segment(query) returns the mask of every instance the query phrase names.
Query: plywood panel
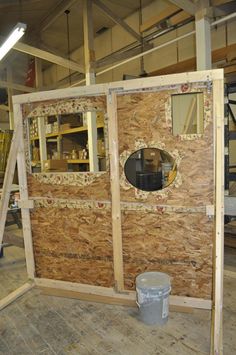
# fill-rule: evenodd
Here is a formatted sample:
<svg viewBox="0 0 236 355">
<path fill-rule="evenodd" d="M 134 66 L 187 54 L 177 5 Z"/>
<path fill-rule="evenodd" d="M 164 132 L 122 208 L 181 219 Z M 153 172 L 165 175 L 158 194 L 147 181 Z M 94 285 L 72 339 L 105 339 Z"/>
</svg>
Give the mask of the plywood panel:
<svg viewBox="0 0 236 355">
<path fill-rule="evenodd" d="M 31 214 L 33 242 L 36 266 L 36 275 L 40 277 L 103 286 L 113 286 L 112 240 L 111 223 L 111 211 L 103 211 L 63 208 L 36 208 Z"/>
<path fill-rule="evenodd" d="M 153 93 L 142 93 L 122 95 L 118 97 L 118 118 L 119 140 L 119 148 L 121 160 L 120 171 L 121 180 L 123 181 L 121 189 L 121 201 L 138 201 L 142 203 L 146 203 L 188 206 L 201 206 L 213 204 L 213 129 L 211 111 L 211 95 L 205 93 L 204 98 L 204 107 L 205 131 L 204 135 L 196 136 L 192 135 L 181 137 L 177 136 L 173 136 L 172 131 L 170 95 L 176 93 L 176 90 Z M 165 150 L 178 159 L 178 181 L 177 188 L 173 185 L 159 192 L 148 193 L 138 196 L 137 192 L 126 180 L 123 173 L 123 166 L 130 153 L 144 147 L 157 147 Z"/>
<path fill-rule="evenodd" d="M 52 183 L 51 179 L 48 179 L 49 174 L 40 174 L 42 179 L 38 179 L 32 174 L 28 174 L 29 196 L 32 197 L 49 197 L 69 199 L 98 200 L 105 200 L 110 199 L 110 189 L 109 174 L 107 173 L 99 174 L 91 179 L 89 177 L 93 174 L 89 173 L 80 173 L 74 175 L 82 175 L 87 176 L 87 179 L 77 179 L 72 180 L 72 174 L 60 174 L 54 175 L 56 180 Z M 62 177 L 62 175 L 68 175 L 67 183 Z M 80 182 L 82 180 L 85 182 Z"/>
<path fill-rule="evenodd" d="M 146 213 L 134 211 L 125 211 L 122 215 L 122 224 L 125 280 L 125 287 L 132 290 L 135 286 L 135 277 L 139 274 L 146 271 L 159 271 L 168 273 L 171 277 L 172 290 L 172 294 L 177 295 L 206 298 L 211 299 L 212 293 L 212 251 L 214 226 L 212 220 L 209 220 L 207 216 L 201 213 L 152 213 Z"/>
</svg>

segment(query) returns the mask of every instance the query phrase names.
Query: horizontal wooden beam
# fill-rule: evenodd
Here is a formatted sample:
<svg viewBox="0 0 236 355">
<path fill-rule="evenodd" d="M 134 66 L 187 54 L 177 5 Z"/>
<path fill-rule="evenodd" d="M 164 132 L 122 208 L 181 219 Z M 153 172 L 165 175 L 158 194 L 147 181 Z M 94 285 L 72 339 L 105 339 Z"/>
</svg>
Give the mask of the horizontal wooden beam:
<svg viewBox="0 0 236 355">
<path fill-rule="evenodd" d="M 134 306 L 136 302 L 136 291 L 125 291 L 120 293 L 111 288 L 81 284 L 63 281 L 54 280 L 39 278 L 34 278 L 35 285 L 41 288 L 44 293 L 67 297 L 84 299 L 89 300 L 96 302 L 127 305 L 130 306 Z M 210 310 L 212 306 L 212 301 L 199 298 L 186 297 L 178 296 L 170 296 L 170 305 L 173 309 L 176 307 L 180 309 L 185 308 L 189 309 L 196 308 L 201 309 Z"/>
<path fill-rule="evenodd" d="M 0 87 L 11 89 L 13 89 L 24 92 L 31 93 L 35 92 L 37 90 L 34 88 L 18 84 L 16 84 L 14 83 L 1 80 L 0 81 Z"/>
<path fill-rule="evenodd" d="M 197 8 L 196 6 L 192 1 L 188 0 L 170 0 L 170 2 L 182 9 L 188 13 L 192 15 L 196 15 L 195 14 L 197 10 Z"/>
<path fill-rule="evenodd" d="M 185 21 L 193 17 L 192 16 L 192 15 L 184 11 L 182 11 L 172 16 L 169 20 L 169 24 L 172 26 L 176 25 Z"/>
<path fill-rule="evenodd" d="M 56 55 L 38 48 L 19 42 L 18 42 L 14 45 L 13 49 L 28 54 L 42 59 L 53 63 L 64 67 L 71 70 L 76 71 L 83 73 L 85 72 L 84 70 L 84 66 L 81 65 L 75 62 Z"/>
<path fill-rule="evenodd" d="M 2 104 L 0 106 L 0 110 L 5 111 L 9 112 L 8 111 L 10 110 L 9 106 Z"/>
<path fill-rule="evenodd" d="M 41 22 L 37 28 L 37 32 L 41 32 L 46 30 L 52 24 L 56 21 L 57 18 L 64 14 L 65 11 L 67 10 L 79 0 L 61 0 L 56 6 L 51 9 L 48 14 Z"/>
<path fill-rule="evenodd" d="M 172 4 L 173 5 L 168 6 L 167 8 L 156 15 L 150 18 L 140 26 L 140 32 L 144 32 L 150 29 L 162 21 L 168 18 L 172 15 L 179 11 L 180 9 L 176 6 Z"/>
<path fill-rule="evenodd" d="M 93 0 L 93 3 L 100 9 L 110 18 L 116 23 L 122 27 L 126 31 L 137 40 L 140 42 L 142 42 L 142 37 L 134 30 L 122 19 L 118 16 L 103 3 L 99 0 Z"/>
<path fill-rule="evenodd" d="M 1 310 L 6 307 L 18 298 L 25 294 L 27 292 L 34 287 L 34 284 L 32 283 L 27 283 L 20 287 L 16 290 L 10 293 L 9 295 L 4 298 L 0 300 L 0 310 Z"/>
</svg>

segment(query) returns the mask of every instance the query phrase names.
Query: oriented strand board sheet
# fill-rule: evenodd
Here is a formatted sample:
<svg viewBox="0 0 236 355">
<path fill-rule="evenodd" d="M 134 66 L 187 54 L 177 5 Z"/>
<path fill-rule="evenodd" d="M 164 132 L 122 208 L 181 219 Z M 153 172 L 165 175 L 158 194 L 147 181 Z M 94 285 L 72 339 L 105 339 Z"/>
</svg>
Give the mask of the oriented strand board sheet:
<svg viewBox="0 0 236 355">
<path fill-rule="evenodd" d="M 85 172 L 80 174 L 74 173 L 66 173 L 28 174 L 28 178 L 29 194 L 30 197 L 42 197 L 53 198 L 89 200 L 110 200 L 110 181 L 108 172 L 95 174 Z M 84 178 L 78 180 L 78 175 L 82 175 Z"/>
<path fill-rule="evenodd" d="M 211 94 L 207 94 L 206 90 L 200 89 L 196 89 L 193 87 L 191 91 L 204 91 L 204 106 L 205 130 L 203 135 L 188 135 L 181 137 L 172 135 L 171 94 L 182 93 L 175 90 L 150 93 L 141 93 L 121 95 L 118 96 L 118 123 L 119 149 L 121 158 L 120 175 L 122 183 L 121 190 L 121 201 L 139 201 L 145 203 L 191 206 L 209 205 L 213 204 L 213 181 L 214 171 L 213 140 L 213 128 L 211 106 Z M 139 149 L 146 147 L 154 147 L 166 150 L 169 153 L 176 159 L 178 168 L 178 173 L 176 181 L 171 185 L 160 192 L 143 193 L 134 189 L 126 180 L 123 171 L 124 162 L 130 154 Z"/>
<path fill-rule="evenodd" d="M 213 221 L 209 221 L 208 217 L 201 213 L 147 213 L 132 211 L 124 211 L 122 217 L 123 250 L 124 254 L 125 282 L 126 289 L 135 289 L 135 277 L 139 274 L 146 271 L 158 271 L 165 272 L 171 276 L 172 294 L 184 296 L 199 297 L 208 299 L 212 299 L 212 266 L 213 240 L 214 227 Z"/>
<path fill-rule="evenodd" d="M 136 276 L 145 271 L 161 271 L 166 272 L 172 277 L 172 293 L 177 295 L 208 298 L 212 299 L 212 285 L 213 269 L 212 265 L 214 222 L 206 214 L 206 206 L 214 204 L 214 167 L 213 144 L 213 130 L 211 102 L 211 94 L 206 92 L 206 90 L 192 87 L 190 91 L 204 91 L 204 134 L 196 135 L 174 136 L 172 132 L 172 119 L 170 107 L 170 95 L 175 94 L 176 90 L 148 93 L 133 93 L 118 96 L 118 128 L 120 157 L 121 202 L 132 203 L 137 203 L 137 211 L 125 210 L 122 217 L 122 226 L 125 284 L 126 288 L 133 289 Z M 125 178 L 123 170 L 124 162 L 130 154 L 143 147 L 153 147 L 164 149 L 176 159 L 178 175 L 175 182 L 165 189 L 155 192 L 143 192 L 132 187 Z M 157 205 L 156 213 L 148 210 L 142 212 L 140 206 L 144 206 Z M 173 206 L 172 212 L 168 213 L 161 206 Z M 179 213 L 179 207 L 183 209 L 184 213 Z"/>
<path fill-rule="evenodd" d="M 52 208 L 46 208 L 42 207 L 34 209 L 31 214 L 33 242 L 36 266 L 36 271 L 37 277 L 68 281 L 110 287 L 113 283 L 112 241 L 111 224 L 111 211 L 93 211 L 88 209 Z"/>
</svg>

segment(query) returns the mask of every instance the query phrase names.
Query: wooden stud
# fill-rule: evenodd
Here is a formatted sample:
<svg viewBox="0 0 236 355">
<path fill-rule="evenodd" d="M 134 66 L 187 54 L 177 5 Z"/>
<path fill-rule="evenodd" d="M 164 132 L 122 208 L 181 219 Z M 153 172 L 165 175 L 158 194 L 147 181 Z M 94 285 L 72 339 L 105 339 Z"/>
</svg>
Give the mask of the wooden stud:
<svg viewBox="0 0 236 355">
<path fill-rule="evenodd" d="M 224 91 L 223 70 L 220 70 L 221 74 L 221 80 L 217 80 L 213 81 L 213 115 L 215 122 L 215 136 L 216 140 L 215 155 L 215 184 L 216 188 L 215 195 L 215 206 L 216 210 L 215 221 L 215 238 L 214 275 L 213 305 L 212 320 L 212 354 L 217 355 L 223 354 L 222 333 L 222 320 L 223 298 L 223 272 L 224 234 Z"/>
<path fill-rule="evenodd" d="M 44 122 L 45 117 L 41 116 L 42 117 L 38 117 L 37 121 L 38 125 L 38 131 L 40 146 L 39 144 L 40 154 L 41 169 L 42 169 L 44 165 L 43 166 L 43 161 L 47 160 L 47 150 L 46 137 L 46 133 L 45 120 Z"/>
<path fill-rule="evenodd" d="M 1 300 L 0 301 L 0 310 L 4 309 L 6 307 L 14 301 L 23 295 L 34 287 L 34 285 L 33 283 L 29 283 L 27 282 L 16 290 L 12 292 Z"/>
<path fill-rule="evenodd" d="M 95 286 L 63 281 L 40 278 L 35 278 L 35 285 L 43 290 L 43 292 L 52 292 L 59 295 L 61 291 L 66 292 L 69 297 L 72 296 L 89 300 L 90 299 L 85 297 L 93 297 L 93 301 L 98 302 L 106 302 L 109 298 L 109 302 L 118 304 L 127 305 L 133 305 L 136 301 L 136 291 L 125 291 L 121 293 L 117 292 L 113 289 L 99 286 Z M 197 309 L 210 310 L 212 305 L 211 300 L 207 300 L 199 298 L 188 297 L 178 296 L 174 296 L 170 295 L 170 305 L 173 309 Z"/>
<path fill-rule="evenodd" d="M 117 108 L 117 98 L 115 92 L 109 92 L 108 95 L 107 105 L 108 117 L 108 131 L 109 147 L 110 169 L 111 195 L 112 193 L 112 227 L 113 249 L 113 256 L 114 272 L 115 284 L 117 291 L 124 291 L 124 282 L 123 259 L 122 237 L 121 222 L 120 192 L 119 162 L 118 137 Z"/>
<path fill-rule="evenodd" d="M 15 126 L 18 127 L 17 130 L 20 139 L 18 152 L 17 157 L 17 163 L 18 175 L 20 191 L 20 200 L 29 200 L 27 183 L 26 166 L 25 157 L 23 135 L 23 123 L 21 107 L 22 106 L 14 104 L 14 110 Z M 33 279 L 35 275 L 35 270 L 33 248 L 31 230 L 31 225 L 29 208 L 21 208 L 22 223 L 25 249 L 26 264 L 27 270 L 28 275 L 30 279 Z"/>
<path fill-rule="evenodd" d="M 86 85 L 95 84 L 95 56 L 94 45 L 93 30 L 92 7 L 92 0 L 84 0 L 83 13 L 84 38 L 84 51 L 85 61 L 86 81 Z M 89 160 L 90 172 L 97 172 L 99 169 L 98 165 L 97 142 L 97 131 L 96 116 L 96 112 L 87 112 L 86 116 L 88 131 L 88 138 Z"/>
</svg>

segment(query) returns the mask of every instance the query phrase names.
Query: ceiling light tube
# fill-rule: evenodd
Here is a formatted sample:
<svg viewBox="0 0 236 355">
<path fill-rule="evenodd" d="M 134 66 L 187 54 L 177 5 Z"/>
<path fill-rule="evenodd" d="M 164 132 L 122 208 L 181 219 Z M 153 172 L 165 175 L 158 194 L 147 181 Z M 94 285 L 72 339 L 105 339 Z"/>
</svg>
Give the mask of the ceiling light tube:
<svg viewBox="0 0 236 355">
<path fill-rule="evenodd" d="M 0 60 L 1 60 L 23 35 L 24 35 L 27 25 L 19 22 L 13 29 L 9 36 L 8 37 L 1 46 L 0 49 Z"/>
</svg>

